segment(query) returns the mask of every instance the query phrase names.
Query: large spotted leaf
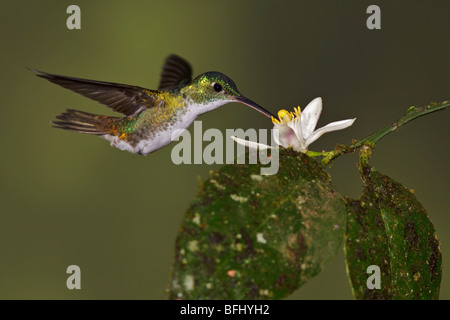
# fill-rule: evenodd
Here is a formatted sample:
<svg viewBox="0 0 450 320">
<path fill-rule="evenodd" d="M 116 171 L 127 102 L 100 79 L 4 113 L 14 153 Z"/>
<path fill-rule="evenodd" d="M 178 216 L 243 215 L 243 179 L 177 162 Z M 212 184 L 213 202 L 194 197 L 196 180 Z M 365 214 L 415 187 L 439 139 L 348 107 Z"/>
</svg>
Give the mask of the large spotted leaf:
<svg viewBox="0 0 450 320">
<path fill-rule="evenodd" d="M 280 170 L 276 175 L 266 176 L 260 175 L 260 165 L 227 165 L 212 174 L 203 182 L 193 203 L 185 214 L 176 242 L 173 270 L 169 288 L 169 299 L 279 299 L 287 296 L 323 269 L 327 262 L 335 256 L 343 239 L 346 225 L 346 212 L 344 200 L 331 184 L 329 176 L 315 160 L 304 155 L 292 151 L 280 150 Z"/>
<path fill-rule="evenodd" d="M 441 270 L 442 260 L 439 241 L 436 235 L 435 230 L 424 208 L 412 192 L 387 176 L 381 174 L 368 164 L 367 158 L 361 157 L 359 167 L 364 185 L 364 190 L 359 200 L 347 200 L 348 216 L 348 223 L 345 244 L 345 248 L 347 269 L 355 299 L 438 299 L 441 277 Z M 377 266 L 381 272 L 379 278 L 380 288 L 371 288 L 376 282 L 374 270 L 367 273 L 368 266 Z"/>
</svg>

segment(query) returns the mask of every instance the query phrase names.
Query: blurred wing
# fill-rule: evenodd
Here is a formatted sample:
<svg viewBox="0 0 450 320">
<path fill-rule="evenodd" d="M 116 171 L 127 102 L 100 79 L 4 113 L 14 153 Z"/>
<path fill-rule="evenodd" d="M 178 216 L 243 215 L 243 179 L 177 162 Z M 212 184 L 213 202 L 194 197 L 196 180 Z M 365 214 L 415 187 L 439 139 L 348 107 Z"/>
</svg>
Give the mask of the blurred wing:
<svg viewBox="0 0 450 320">
<path fill-rule="evenodd" d="M 114 83 L 83 79 L 58 75 L 32 70 L 38 76 L 56 84 L 80 94 L 93 100 L 101 103 L 109 107 L 115 111 L 131 117 L 137 115 L 145 109 L 153 106 L 156 95 L 155 91 L 148 90 L 140 87 Z"/>
<path fill-rule="evenodd" d="M 160 82 L 159 89 L 173 87 L 190 82 L 192 78 L 192 69 L 190 65 L 187 61 L 180 57 L 176 55 L 169 55 L 164 64 Z"/>
</svg>

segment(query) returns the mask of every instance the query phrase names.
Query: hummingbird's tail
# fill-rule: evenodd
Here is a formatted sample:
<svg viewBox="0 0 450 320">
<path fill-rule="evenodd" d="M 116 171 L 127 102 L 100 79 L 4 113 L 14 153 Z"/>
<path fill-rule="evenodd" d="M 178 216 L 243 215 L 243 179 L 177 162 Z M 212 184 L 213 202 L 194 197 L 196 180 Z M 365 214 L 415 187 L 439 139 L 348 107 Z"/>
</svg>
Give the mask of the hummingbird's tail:
<svg viewBox="0 0 450 320">
<path fill-rule="evenodd" d="M 95 135 L 99 135 L 110 134 L 113 128 L 112 124 L 119 118 L 93 114 L 76 110 L 71 109 L 67 109 L 65 112 L 57 116 L 58 121 L 52 121 L 52 126 L 56 128 L 88 134 Z"/>
</svg>

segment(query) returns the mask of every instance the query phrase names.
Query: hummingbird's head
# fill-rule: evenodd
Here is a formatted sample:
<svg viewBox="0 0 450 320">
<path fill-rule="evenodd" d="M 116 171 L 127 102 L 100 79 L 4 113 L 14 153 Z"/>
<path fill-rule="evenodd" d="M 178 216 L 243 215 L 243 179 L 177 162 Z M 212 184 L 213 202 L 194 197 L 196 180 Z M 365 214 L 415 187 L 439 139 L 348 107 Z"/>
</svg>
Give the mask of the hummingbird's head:
<svg viewBox="0 0 450 320">
<path fill-rule="evenodd" d="M 262 113 L 268 117 L 272 117 L 272 114 L 254 102 L 248 99 L 241 94 L 237 88 L 233 80 L 224 74 L 219 72 L 207 72 L 200 75 L 192 81 L 191 87 L 194 87 L 196 92 L 197 100 L 212 105 L 216 108 L 222 105 L 233 102 L 238 102 L 246 105 Z"/>
</svg>

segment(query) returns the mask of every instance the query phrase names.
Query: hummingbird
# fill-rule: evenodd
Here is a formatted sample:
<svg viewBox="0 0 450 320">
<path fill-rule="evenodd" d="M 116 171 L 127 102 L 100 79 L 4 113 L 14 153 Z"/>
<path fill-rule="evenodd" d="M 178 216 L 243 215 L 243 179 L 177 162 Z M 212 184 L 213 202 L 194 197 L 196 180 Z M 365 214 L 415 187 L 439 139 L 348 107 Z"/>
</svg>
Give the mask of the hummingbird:
<svg viewBox="0 0 450 320">
<path fill-rule="evenodd" d="M 55 121 L 51 122 L 53 127 L 66 130 L 98 136 L 110 142 L 111 146 L 134 153 L 142 155 L 147 155 L 169 144 L 173 139 L 173 135 L 180 129 L 187 129 L 198 116 L 219 107 L 232 102 L 237 102 L 248 106 L 271 118 L 272 114 L 240 93 L 232 79 L 222 73 L 213 71 L 201 74 L 192 80 L 192 68 L 186 60 L 176 55 L 170 55 L 165 60 L 158 89 L 152 90 L 136 86 L 70 77 L 43 72 L 31 69 L 36 75 L 62 87 L 66 88 L 107 106 L 113 110 L 124 115 L 120 117 L 96 114 L 70 109 L 57 116 Z"/>
</svg>

